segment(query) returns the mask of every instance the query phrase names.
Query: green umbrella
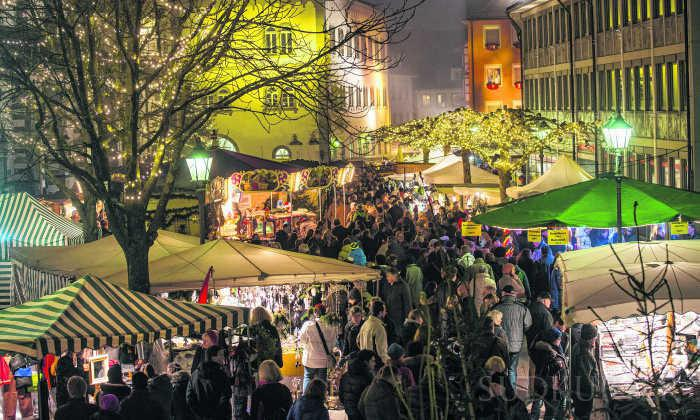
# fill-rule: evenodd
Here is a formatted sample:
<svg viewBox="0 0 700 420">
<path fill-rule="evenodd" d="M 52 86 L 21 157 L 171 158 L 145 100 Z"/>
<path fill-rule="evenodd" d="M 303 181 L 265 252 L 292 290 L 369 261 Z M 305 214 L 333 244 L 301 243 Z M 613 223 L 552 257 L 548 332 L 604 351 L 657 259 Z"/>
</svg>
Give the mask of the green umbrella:
<svg viewBox="0 0 700 420">
<path fill-rule="evenodd" d="M 603 177 L 561 188 L 505 204 L 489 212 L 477 216 L 472 220 L 476 223 L 507 228 L 522 228 L 543 227 L 549 225 L 602 228 L 617 227 L 616 198 L 616 180 L 612 177 Z M 652 224 L 665 222 L 680 216 L 689 220 L 700 220 L 700 194 L 635 180 L 623 177 L 621 180 L 622 226 L 628 226 Z M 636 223 L 633 215 L 636 203 Z"/>
</svg>

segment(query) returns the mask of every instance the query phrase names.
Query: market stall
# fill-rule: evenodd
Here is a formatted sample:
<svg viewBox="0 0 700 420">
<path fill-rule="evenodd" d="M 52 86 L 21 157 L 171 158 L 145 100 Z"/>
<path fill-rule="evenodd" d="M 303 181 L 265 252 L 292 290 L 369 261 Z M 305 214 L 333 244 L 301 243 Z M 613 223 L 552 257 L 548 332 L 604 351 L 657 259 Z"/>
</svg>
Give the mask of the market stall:
<svg viewBox="0 0 700 420">
<path fill-rule="evenodd" d="M 87 360 L 90 383 L 97 386 L 102 382 L 106 382 L 107 368 L 111 360 L 108 349 L 145 342 L 152 343 L 179 337 L 201 334 L 210 329 L 234 328 L 248 321 L 248 310 L 244 308 L 205 305 L 169 300 L 127 290 L 96 278 L 84 277 L 52 294 L 30 302 L 0 311 L 0 352 L 18 353 L 27 355 L 39 362 L 46 355 L 60 355 L 66 351 L 81 352 L 85 349 L 93 349 L 92 356 Z M 40 419 L 49 419 L 48 413 L 40 408 Z M 40 400 L 46 401 L 49 395 L 40 391 Z M 40 403 L 40 407 L 48 407 L 47 403 Z M 40 369 L 33 367 L 34 372 Z"/>
<path fill-rule="evenodd" d="M 73 222 L 54 213 L 29 194 L 25 193 L 0 194 L 0 308 L 16 303 L 17 296 L 12 287 L 12 276 L 13 266 L 10 257 L 11 250 L 17 247 L 52 247 L 81 244 L 84 239 L 81 227 Z"/>
<path fill-rule="evenodd" d="M 335 197 L 336 187 L 341 187 L 352 180 L 355 168 L 350 164 L 340 168 L 332 166 L 318 166 L 294 170 L 258 169 L 234 172 L 228 175 L 214 178 L 210 184 L 209 200 L 214 206 L 219 238 L 251 238 L 254 234 L 261 238 L 271 239 L 284 223 L 307 223 L 315 227 L 317 219 L 322 217 L 323 208 L 329 204 L 324 202 L 324 194 L 332 188 Z"/>
<path fill-rule="evenodd" d="M 700 329 L 700 241 L 678 240 L 619 244 L 565 253 L 558 257 L 555 266 L 562 274 L 563 302 L 567 314 L 576 322 L 595 322 L 598 326 L 602 370 L 613 395 L 641 394 L 653 372 L 661 373 L 662 378 L 672 379 L 683 372 L 692 376 L 695 372 L 691 362 L 696 356 L 697 340 Z"/>
<path fill-rule="evenodd" d="M 483 201 L 490 205 L 501 203 L 498 184 L 498 176 L 473 164 L 470 163 L 471 183 L 465 185 L 463 172 L 464 168 L 462 156 L 448 155 L 441 161 L 422 172 L 423 183 L 435 186 L 437 190 L 443 193 L 447 196 L 456 200 L 463 197 L 466 201 L 465 205 L 470 206 L 478 201 Z"/>
<path fill-rule="evenodd" d="M 530 183 L 523 186 L 516 186 L 507 188 L 506 192 L 508 196 L 514 199 L 523 198 L 553 190 L 593 179 L 591 175 L 584 170 L 574 161 L 566 155 L 560 155 L 555 164 L 545 173 Z"/>
<path fill-rule="evenodd" d="M 12 276 L 17 304 L 36 299 L 60 289 L 75 279 L 85 275 L 91 275 L 103 278 L 126 270 L 126 260 L 122 249 L 114 236 L 109 236 L 90 243 L 66 247 L 26 247 L 14 248 L 9 252 L 14 266 Z M 199 245 L 199 241 L 196 237 L 160 230 L 149 252 L 149 263 L 180 252 Z"/>
<path fill-rule="evenodd" d="M 199 290 L 210 267 L 214 268 L 215 287 L 254 287 L 293 284 L 313 284 L 375 280 L 380 274 L 375 270 L 333 259 L 272 248 L 233 240 L 219 239 L 189 249 L 174 255 L 156 260 L 149 264 L 149 276 L 152 292 L 163 292 L 185 290 Z M 127 270 L 107 275 L 103 279 L 119 286 L 127 285 Z"/>
</svg>

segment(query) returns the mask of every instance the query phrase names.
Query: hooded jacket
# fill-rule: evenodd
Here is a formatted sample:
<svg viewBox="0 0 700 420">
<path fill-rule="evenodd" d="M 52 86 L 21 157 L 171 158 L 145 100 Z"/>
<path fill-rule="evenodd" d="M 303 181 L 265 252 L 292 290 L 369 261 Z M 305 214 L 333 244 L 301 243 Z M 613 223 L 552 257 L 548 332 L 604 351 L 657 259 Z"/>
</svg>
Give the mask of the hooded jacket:
<svg viewBox="0 0 700 420">
<path fill-rule="evenodd" d="M 581 339 L 573 348 L 571 359 L 572 392 L 575 397 L 581 400 L 588 400 L 592 398 L 599 389 L 599 374 L 595 358 L 593 354 L 593 347 L 591 341 Z"/>
<path fill-rule="evenodd" d="M 379 356 L 382 361 L 386 362 L 389 360 L 387 338 L 387 333 L 382 320 L 374 316 L 369 316 L 360 329 L 357 340 L 359 349 L 362 350 L 370 350 L 375 352 Z"/>
<path fill-rule="evenodd" d="M 408 285 L 411 297 L 412 306 L 417 308 L 420 304 L 420 295 L 423 291 L 423 273 L 421 269 L 418 265 L 414 264 L 409 264 L 406 269 L 406 282 Z"/>
<path fill-rule="evenodd" d="M 161 374 L 149 380 L 148 385 L 148 389 L 150 392 L 152 398 L 160 404 L 166 414 L 166 418 L 170 419 L 171 415 L 171 407 L 173 395 L 171 382 L 171 378 L 166 374 Z"/>
<path fill-rule="evenodd" d="M 232 415 L 232 411 L 230 400 L 232 393 L 230 382 L 221 366 L 214 362 L 205 362 L 201 367 L 194 372 L 186 392 L 186 400 L 188 405 L 194 414 L 196 419 L 203 420 L 223 420 L 230 419 Z"/>
<path fill-rule="evenodd" d="M 508 351 L 511 353 L 519 353 L 522 347 L 525 332 L 532 326 L 532 318 L 528 308 L 516 301 L 514 296 L 504 296 L 500 304 L 494 307 L 502 313 L 503 317 L 501 325 L 505 331 L 508 338 Z"/>
<path fill-rule="evenodd" d="M 325 406 L 323 400 L 318 398 L 312 398 L 305 396 L 301 396 L 292 406 L 287 416 L 287 420 L 329 420 L 329 414 L 328 410 Z"/>
<path fill-rule="evenodd" d="M 363 418 L 359 411 L 358 406 L 362 393 L 371 383 L 373 377 L 369 370 L 367 363 L 362 360 L 356 358 L 348 361 L 348 371 L 341 377 L 339 387 L 339 396 L 349 420 L 362 420 Z"/>
<path fill-rule="evenodd" d="M 384 373 L 383 376 L 376 377 L 370 385 L 366 388 L 361 397 L 358 405 L 358 409 L 365 419 L 386 419 L 397 420 L 405 418 L 403 414 L 402 404 L 399 398 L 398 392 L 400 392 L 401 386 L 397 381 L 399 378 L 399 374 L 395 372 L 395 378 L 391 377 L 390 373 Z"/>
<path fill-rule="evenodd" d="M 566 363 L 564 357 L 555 346 L 548 342 L 543 340 L 538 340 L 532 348 L 531 354 L 531 358 L 535 366 L 535 374 L 538 379 L 535 383 L 534 391 L 540 395 L 544 395 L 548 391 L 561 392 L 565 384 L 565 373 Z"/>
</svg>

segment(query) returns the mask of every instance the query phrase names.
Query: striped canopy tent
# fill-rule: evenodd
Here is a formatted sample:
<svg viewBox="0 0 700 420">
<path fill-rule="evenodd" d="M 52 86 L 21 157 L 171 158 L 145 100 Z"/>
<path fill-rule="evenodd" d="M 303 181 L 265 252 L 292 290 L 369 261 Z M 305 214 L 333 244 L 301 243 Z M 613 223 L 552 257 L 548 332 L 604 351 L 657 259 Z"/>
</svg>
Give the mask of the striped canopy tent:
<svg viewBox="0 0 700 420">
<path fill-rule="evenodd" d="M 8 247 L 58 246 L 73 245 L 83 243 L 84 239 L 82 230 L 80 226 L 54 212 L 27 193 L 0 194 L 0 244 L 2 248 L 0 258 L 8 259 Z"/>
<path fill-rule="evenodd" d="M 197 304 L 166 299 L 127 290 L 96 278 L 86 276 L 52 294 L 30 302 L 0 311 L 0 351 L 16 352 L 39 358 L 46 354 L 60 354 L 66 350 L 79 351 L 85 348 L 97 348 L 106 345 L 116 347 L 124 343 L 132 344 L 143 341 L 152 341 L 159 338 L 168 339 L 172 337 L 200 334 L 210 329 L 233 328 L 248 321 L 248 309 L 244 308 Z"/>
<path fill-rule="evenodd" d="M 67 219 L 56 214 L 29 194 L 23 193 L 0 194 L 0 308 L 11 304 L 12 296 L 11 290 L 12 270 L 12 263 L 9 259 L 10 249 L 17 247 L 58 246 L 73 245 L 83 243 L 84 237 L 80 226 Z"/>
</svg>

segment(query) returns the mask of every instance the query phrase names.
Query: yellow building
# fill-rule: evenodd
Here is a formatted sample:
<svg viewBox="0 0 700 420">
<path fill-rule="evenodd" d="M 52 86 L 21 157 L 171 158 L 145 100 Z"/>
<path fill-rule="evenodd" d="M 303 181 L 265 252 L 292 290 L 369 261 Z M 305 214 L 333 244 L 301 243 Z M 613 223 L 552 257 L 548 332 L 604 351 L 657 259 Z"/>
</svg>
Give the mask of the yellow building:
<svg viewBox="0 0 700 420">
<path fill-rule="evenodd" d="M 326 112 L 317 112 L 328 107 L 322 106 L 320 88 L 318 98 L 297 98 L 283 80 L 280 85 L 252 93 L 235 103 L 232 110 L 223 111 L 213 118 L 213 126 L 219 138 L 217 146 L 269 159 L 283 160 L 294 159 L 323 160 L 332 159 L 352 159 L 380 156 L 385 150 L 371 144 L 362 133 L 391 123 L 388 93 L 388 73 L 381 64 L 387 57 L 386 46 L 381 43 L 381 34 L 368 34 L 355 37 L 332 53 L 326 62 L 333 70 L 333 92 L 345 101 L 343 117 L 332 116 L 325 118 Z M 351 29 L 347 22 L 360 22 L 376 13 L 370 5 L 344 0 L 333 0 L 322 7 L 316 2 L 290 3 L 294 11 L 285 15 L 289 17 L 289 23 L 281 22 L 259 31 L 255 36 L 268 54 L 279 62 L 302 62 L 324 47 L 335 45 L 346 38 Z M 333 30 L 324 32 L 324 24 Z M 312 107 L 304 107 L 308 100 L 312 103 Z M 323 144 L 330 144 L 329 151 Z M 332 127 L 330 134 L 326 126 Z M 315 108 L 312 112 L 306 108 Z"/>
</svg>

